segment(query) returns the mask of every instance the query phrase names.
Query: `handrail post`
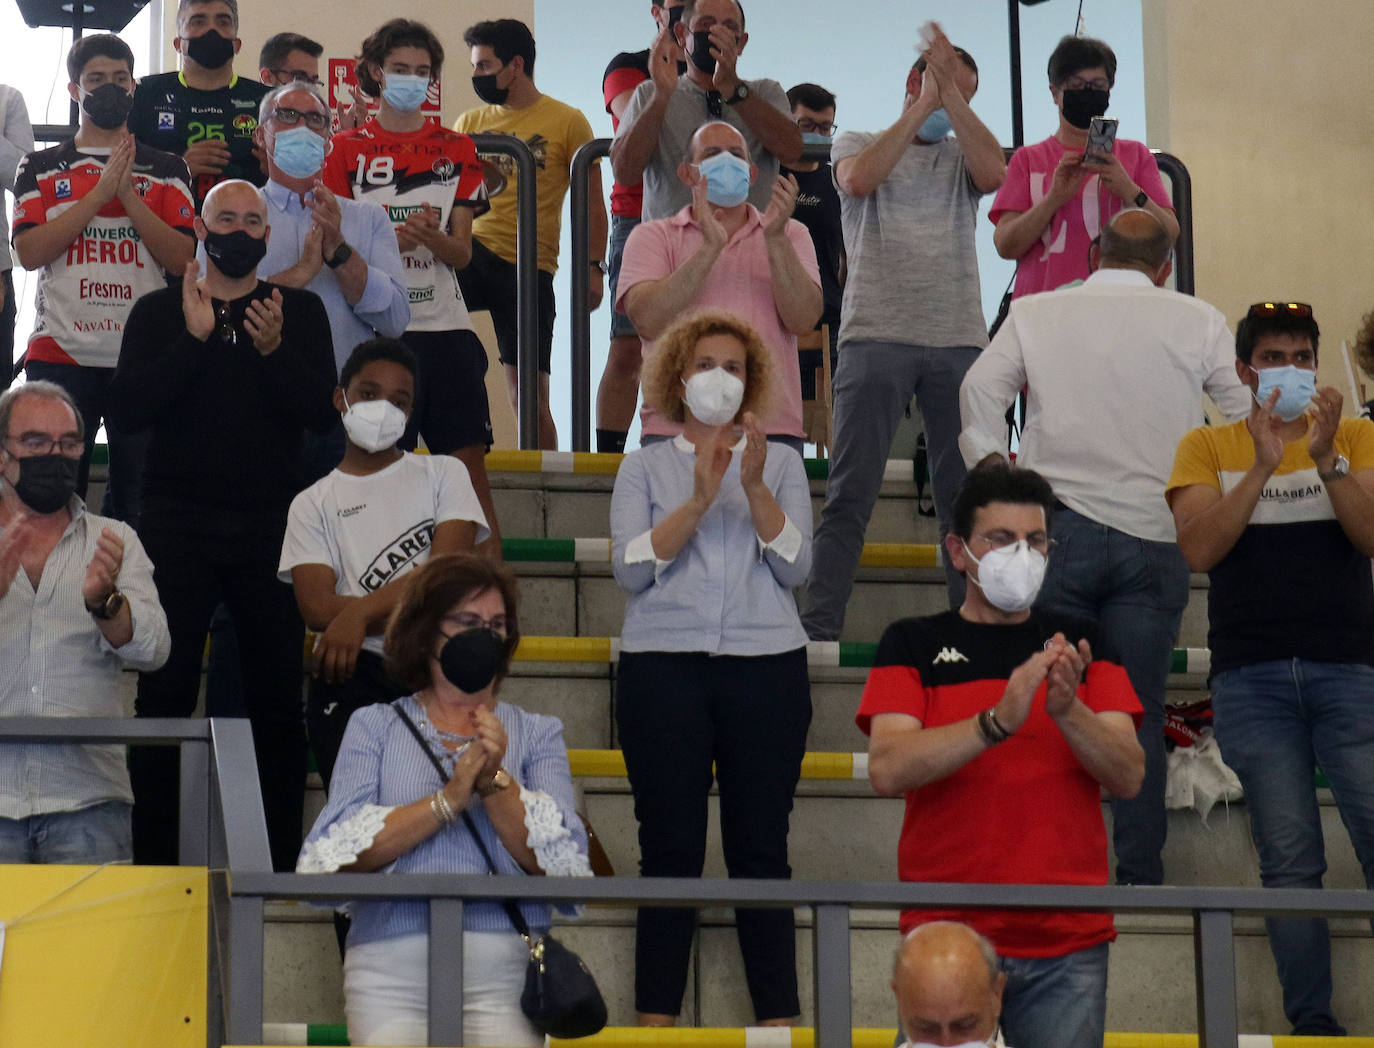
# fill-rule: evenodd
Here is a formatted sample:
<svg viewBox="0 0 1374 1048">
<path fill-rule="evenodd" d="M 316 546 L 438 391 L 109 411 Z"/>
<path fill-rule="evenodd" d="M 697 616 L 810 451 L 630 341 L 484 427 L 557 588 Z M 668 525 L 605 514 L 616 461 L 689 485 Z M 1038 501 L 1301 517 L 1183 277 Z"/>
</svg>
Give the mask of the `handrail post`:
<svg viewBox="0 0 1374 1048">
<path fill-rule="evenodd" d="M 588 305 L 590 262 L 590 197 L 589 174 L 592 164 L 609 153 L 612 139 L 600 138 L 589 141 L 577 150 L 571 162 L 570 204 L 572 269 L 570 280 L 571 310 L 571 356 L 570 377 L 572 400 L 571 450 L 575 452 L 591 451 L 591 311 Z M 614 303 L 603 299 L 603 303 L 614 309 Z"/>
<path fill-rule="evenodd" d="M 180 787 L 178 864 L 190 866 L 208 866 L 210 851 L 210 792 L 209 788 L 210 760 L 208 739 L 185 739 L 180 741 Z"/>
<path fill-rule="evenodd" d="M 428 1005 L 429 1009 L 428 1040 L 429 1045 L 463 1045 L 463 1039 L 463 899 L 429 899 Z"/>
<path fill-rule="evenodd" d="M 1194 916 L 1195 969 L 1197 993 L 1199 1048 L 1238 1048 L 1238 1032 L 1233 925 L 1233 914 L 1228 910 L 1199 910 Z"/>
<path fill-rule="evenodd" d="M 231 895 L 229 902 L 229 998 L 227 1012 L 228 1042 L 237 1045 L 262 1045 L 264 958 L 264 899 L 260 896 Z"/>
<path fill-rule="evenodd" d="M 517 298 L 518 440 L 521 449 L 538 449 L 538 340 L 537 169 L 533 154 L 523 141 L 511 135 L 477 133 L 471 136 L 478 153 L 502 153 L 515 159 L 517 178 Z"/>
<path fill-rule="evenodd" d="M 819 904 L 814 907 L 813 936 L 814 1024 L 814 1048 L 850 1048 L 852 1037 L 850 914 L 848 905 L 839 904 Z"/>
<path fill-rule="evenodd" d="M 1171 196 L 1180 231 L 1174 248 L 1175 264 L 1174 271 L 1177 290 L 1190 295 L 1195 295 L 1195 270 L 1193 214 L 1191 176 L 1183 162 L 1172 154 L 1157 150 L 1151 150 L 1158 165 L 1171 179 Z"/>
</svg>

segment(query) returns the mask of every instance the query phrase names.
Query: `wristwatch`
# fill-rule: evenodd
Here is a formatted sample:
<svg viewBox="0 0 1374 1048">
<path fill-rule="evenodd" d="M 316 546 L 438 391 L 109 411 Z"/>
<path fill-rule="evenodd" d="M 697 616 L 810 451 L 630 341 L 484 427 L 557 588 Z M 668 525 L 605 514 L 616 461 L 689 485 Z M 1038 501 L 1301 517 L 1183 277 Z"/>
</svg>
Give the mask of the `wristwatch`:
<svg viewBox="0 0 1374 1048">
<path fill-rule="evenodd" d="M 346 243 L 341 243 L 331 256 L 326 260 L 326 264 L 330 269 L 335 269 L 344 264 L 353 256 L 353 249 Z"/>
<path fill-rule="evenodd" d="M 1324 482 L 1329 482 L 1349 475 L 1350 467 L 1348 459 L 1342 455 L 1337 455 L 1330 471 L 1318 470 L 1318 477 Z"/>
<path fill-rule="evenodd" d="M 96 619 L 102 621 L 107 621 L 116 617 L 123 607 L 126 599 L 124 595 L 116 589 L 102 599 L 98 601 L 95 607 L 86 606 L 86 610 Z"/>
<path fill-rule="evenodd" d="M 487 785 L 476 787 L 475 791 L 479 797 L 486 798 L 507 788 L 513 784 L 513 780 L 507 771 L 503 768 L 499 768 Z"/>
<path fill-rule="evenodd" d="M 725 104 L 730 105 L 736 105 L 750 97 L 750 92 L 748 86 L 745 82 L 739 81 L 736 91 L 730 98 L 724 99 Z"/>
<path fill-rule="evenodd" d="M 1133 199 L 1133 203 L 1136 208 L 1144 208 L 1149 200 L 1148 194 L 1142 189 Z"/>
<path fill-rule="evenodd" d="M 598 271 L 604 276 L 608 273 L 608 268 L 607 263 L 601 260 L 591 259 L 589 262 L 590 267 Z"/>
</svg>

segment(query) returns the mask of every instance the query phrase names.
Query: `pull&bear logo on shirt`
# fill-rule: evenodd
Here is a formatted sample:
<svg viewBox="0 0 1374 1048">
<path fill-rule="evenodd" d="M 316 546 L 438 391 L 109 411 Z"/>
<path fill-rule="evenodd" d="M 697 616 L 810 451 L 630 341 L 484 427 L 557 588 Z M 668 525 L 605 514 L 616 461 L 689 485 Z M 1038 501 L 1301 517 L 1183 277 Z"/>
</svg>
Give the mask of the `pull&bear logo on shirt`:
<svg viewBox="0 0 1374 1048">
<path fill-rule="evenodd" d="M 429 549 L 436 524 L 430 519 L 409 528 L 384 548 L 361 575 L 359 582 L 369 592 L 373 592 L 410 567 L 414 560 Z"/>
</svg>

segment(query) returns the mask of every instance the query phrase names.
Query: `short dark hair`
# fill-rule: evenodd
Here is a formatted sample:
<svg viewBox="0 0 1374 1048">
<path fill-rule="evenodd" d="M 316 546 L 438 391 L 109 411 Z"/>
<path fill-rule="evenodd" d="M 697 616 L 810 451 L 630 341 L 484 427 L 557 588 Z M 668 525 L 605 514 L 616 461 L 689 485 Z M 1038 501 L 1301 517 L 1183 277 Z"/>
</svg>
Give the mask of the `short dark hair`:
<svg viewBox="0 0 1374 1048">
<path fill-rule="evenodd" d="M 1309 338 L 1315 356 L 1319 342 L 1319 328 L 1313 315 L 1297 316 L 1284 312 L 1279 312 L 1271 316 L 1255 316 L 1247 310 L 1247 314 L 1238 324 L 1236 330 L 1236 355 L 1243 363 L 1250 364 L 1255 344 L 1265 335 L 1289 335 Z"/>
<path fill-rule="evenodd" d="M 993 502 L 1039 505 L 1044 509 L 1047 531 L 1054 511 L 1055 496 L 1049 483 L 1038 473 L 1030 469 L 1010 466 L 1002 462 L 969 470 L 955 499 L 953 514 L 953 532 L 962 539 L 967 540 L 972 536 L 973 521 L 977 511 Z"/>
<path fill-rule="evenodd" d="M 468 47 L 488 46 L 504 66 L 517 56 L 522 57 L 526 76 L 533 77 L 536 55 L 535 40 L 528 26 L 516 19 L 504 18 L 478 22 L 464 32 L 464 42 Z"/>
<path fill-rule="evenodd" d="M 80 84 L 81 76 L 87 63 L 94 57 L 104 57 L 126 62 L 131 76 L 134 71 L 134 56 L 129 46 L 121 38 L 114 34 L 105 33 L 81 37 L 72 44 L 67 56 L 67 67 L 70 83 Z"/>
<path fill-rule="evenodd" d="M 370 73 L 369 64 L 383 65 L 387 54 L 400 47 L 415 47 L 426 51 L 430 57 L 430 80 L 439 81 L 444 58 L 444 49 L 438 38 L 428 26 L 418 21 L 397 17 L 385 23 L 362 42 L 360 54 L 356 56 L 355 73 L 360 89 L 370 97 L 379 97 L 382 87 Z"/>
<path fill-rule="evenodd" d="M 323 53 L 323 45 L 309 38 L 295 32 L 280 32 L 268 38 L 261 48 L 259 58 L 259 68 L 274 69 L 280 67 L 292 51 L 300 51 L 317 60 Z"/>
<path fill-rule="evenodd" d="M 12 385 L 0 395 L 0 442 L 9 438 L 9 425 L 15 404 L 23 397 L 33 397 L 54 400 L 66 404 L 71 410 L 75 418 L 77 438 L 85 439 L 84 418 L 74 399 L 66 389 L 49 380 L 30 380 L 22 384 Z"/>
<path fill-rule="evenodd" d="M 418 381 L 418 360 L 414 351 L 401 340 L 387 337 L 377 337 L 358 344 L 351 353 L 340 372 L 339 386 L 346 388 L 354 377 L 369 363 L 380 360 L 393 362 L 405 367 Z"/>
<path fill-rule="evenodd" d="M 960 59 L 975 75 L 975 77 L 979 77 L 979 70 L 976 62 L 970 53 L 962 47 L 954 46 L 953 48 L 956 54 Z M 926 67 L 926 60 L 924 56 L 920 56 L 913 64 L 911 68 L 923 72 Z"/>
<path fill-rule="evenodd" d="M 814 111 L 819 111 L 836 106 L 836 97 L 833 93 L 817 84 L 807 82 L 798 84 L 789 89 L 786 93 L 790 108 L 801 105 Z"/>
<path fill-rule="evenodd" d="M 405 580 L 405 591 L 387 627 L 384 646 L 387 671 L 404 687 L 419 690 L 431 683 L 430 664 L 443 617 L 464 601 L 489 590 L 495 590 L 502 595 L 507 626 L 502 662 L 495 679 L 498 686 L 507 673 L 520 637 L 517 613 L 517 586 L 515 576 L 507 567 L 479 554 L 455 553 L 432 557 Z"/>
<path fill-rule="evenodd" d="M 1048 80 L 1052 86 L 1060 84 L 1082 70 L 1100 67 L 1106 71 L 1109 85 L 1114 85 L 1117 59 L 1111 47 L 1100 39 L 1068 35 L 1063 37 L 1050 55 L 1047 65 Z"/>
<path fill-rule="evenodd" d="M 683 7 L 683 12 L 681 19 L 684 24 L 689 23 L 698 4 L 698 0 L 685 0 Z M 740 28 L 742 32 L 746 29 L 745 15 L 742 0 L 733 0 L 740 13 Z"/>
</svg>

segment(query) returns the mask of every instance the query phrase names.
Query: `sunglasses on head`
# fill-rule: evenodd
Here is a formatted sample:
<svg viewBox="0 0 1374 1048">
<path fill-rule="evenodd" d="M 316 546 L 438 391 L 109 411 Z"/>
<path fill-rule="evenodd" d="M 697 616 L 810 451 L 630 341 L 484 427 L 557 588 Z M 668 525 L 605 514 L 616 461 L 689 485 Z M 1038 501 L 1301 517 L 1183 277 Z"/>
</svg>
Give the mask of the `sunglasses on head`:
<svg viewBox="0 0 1374 1048">
<path fill-rule="evenodd" d="M 1271 318 L 1281 316 L 1303 319 L 1312 317 L 1313 309 L 1310 304 L 1298 302 L 1263 302 L 1252 304 L 1247 311 L 1246 318 Z"/>
</svg>

